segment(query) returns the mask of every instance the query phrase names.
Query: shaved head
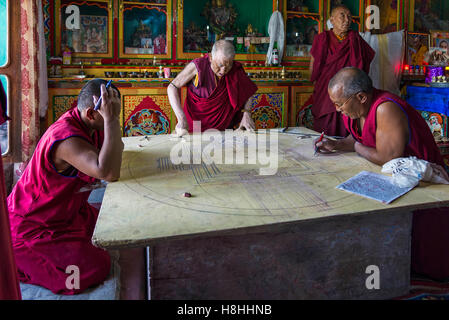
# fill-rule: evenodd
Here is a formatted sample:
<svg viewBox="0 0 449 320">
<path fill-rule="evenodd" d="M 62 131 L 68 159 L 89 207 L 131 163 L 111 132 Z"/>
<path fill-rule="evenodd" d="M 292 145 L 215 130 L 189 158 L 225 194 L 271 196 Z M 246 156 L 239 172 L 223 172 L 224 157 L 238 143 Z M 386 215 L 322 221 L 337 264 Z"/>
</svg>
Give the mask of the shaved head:
<svg viewBox="0 0 449 320">
<path fill-rule="evenodd" d="M 333 16 L 335 16 L 336 12 L 340 10 L 349 11 L 347 12 L 351 13 L 349 9 L 346 5 L 342 4 L 341 4 L 334 6 L 331 11 L 330 15 Z"/>
<path fill-rule="evenodd" d="M 235 55 L 235 50 L 233 45 L 231 41 L 225 40 L 219 40 L 214 43 L 214 44 L 211 51 L 212 59 L 213 59 L 220 55 L 227 59 L 234 59 Z"/>
<path fill-rule="evenodd" d="M 354 67 L 345 67 L 336 73 L 333 78 L 329 81 L 328 88 L 328 92 L 337 92 L 341 90 L 341 94 L 346 98 L 350 96 L 359 92 L 371 93 L 373 87 L 371 78 L 367 75 L 364 71 Z"/>
</svg>

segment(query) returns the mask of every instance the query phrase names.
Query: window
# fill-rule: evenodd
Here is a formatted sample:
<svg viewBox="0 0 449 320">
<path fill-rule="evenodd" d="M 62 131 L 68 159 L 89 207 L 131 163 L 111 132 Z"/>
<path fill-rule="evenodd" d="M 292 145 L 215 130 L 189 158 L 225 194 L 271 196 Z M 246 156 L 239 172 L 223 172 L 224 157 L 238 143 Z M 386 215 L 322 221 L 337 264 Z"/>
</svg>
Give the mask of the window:
<svg viewBox="0 0 449 320">
<path fill-rule="evenodd" d="M 0 21 L 4 21 L 7 23 L 0 23 L 0 67 L 5 67 L 8 63 L 8 0 L 0 0 Z M 9 149 L 9 127 L 8 122 L 3 123 L 5 124 L 0 125 L 0 143 L 1 151 L 2 155 L 8 153 Z M 8 106 L 9 102 L 8 78 L 6 75 L 0 73 L 0 81 L 7 96 Z"/>
<path fill-rule="evenodd" d="M 20 74 L 21 52 L 20 43 L 21 39 L 20 26 L 20 1 L 8 0 L 0 0 L 0 39 L 0 79 L 7 97 L 7 102 L 8 116 L 13 119 L 0 126 L 0 142 L 1 150 L 4 162 L 12 162 L 21 160 L 20 148 L 21 142 L 20 125 L 21 121 L 20 106 L 21 100 L 20 89 L 21 81 Z"/>
</svg>

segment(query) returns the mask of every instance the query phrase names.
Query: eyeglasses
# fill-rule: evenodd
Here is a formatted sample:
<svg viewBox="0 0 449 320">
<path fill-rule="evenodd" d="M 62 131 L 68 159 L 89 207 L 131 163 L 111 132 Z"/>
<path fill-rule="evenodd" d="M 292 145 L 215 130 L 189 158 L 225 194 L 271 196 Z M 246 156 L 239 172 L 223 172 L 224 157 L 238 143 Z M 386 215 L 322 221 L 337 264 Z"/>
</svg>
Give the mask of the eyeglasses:
<svg viewBox="0 0 449 320">
<path fill-rule="evenodd" d="M 333 102 L 334 106 L 339 109 L 343 107 L 349 100 L 360 92 L 360 91 L 353 94 L 346 100 L 341 104 L 336 104 L 338 103 Z"/>
</svg>

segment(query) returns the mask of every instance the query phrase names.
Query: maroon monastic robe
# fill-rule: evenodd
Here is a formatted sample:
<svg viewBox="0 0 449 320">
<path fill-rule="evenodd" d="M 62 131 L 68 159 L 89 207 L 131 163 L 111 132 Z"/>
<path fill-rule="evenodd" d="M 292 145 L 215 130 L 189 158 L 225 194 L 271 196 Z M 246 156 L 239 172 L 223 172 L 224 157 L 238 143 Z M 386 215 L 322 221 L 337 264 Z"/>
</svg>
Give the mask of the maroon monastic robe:
<svg viewBox="0 0 449 320">
<path fill-rule="evenodd" d="M 239 122 L 242 116 L 240 112 L 246 102 L 257 90 L 257 86 L 249 79 L 240 63 L 235 61 L 230 71 L 220 79 L 217 79 L 211 68 L 208 54 L 203 57 L 193 60 L 198 72 L 198 83 L 196 87 L 192 82 L 188 87 L 187 94 L 184 106 L 184 111 L 186 115 L 190 131 L 193 131 L 193 121 L 201 121 L 201 131 L 213 128 L 219 130 L 223 130 L 231 128 Z"/>
<path fill-rule="evenodd" d="M 340 43 L 332 31 L 324 31 L 315 37 L 310 54 L 314 57 L 313 71 L 311 77 L 311 81 L 315 82 L 313 95 L 308 103 L 313 103 L 312 112 L 314 119 L 314 130 L 320 132 L 324 131 L 328 135 L 335 135 L 346 136 L 346 131 L 340 115 L 330 99 L 328 93 L 328 84 L 331 78 L 341 69 L 350 66 L 364 70 L 368 75 L 371 62 L 376 52 L 371 48 L 367 42 L 363 40 L 357 32 L 353 31 L 349 31 L 347 37 Z"/>
<path fill-rule="evenodd" d="M 7 201 L 10 214 L 12 242 L 20 281 L 26 283 L 40 285 L 58 294 L 76 294 L 105 280 L 110 270 L 110 257 L 106 251 L 93 246 L 91 240 L 99 210 L 89 205 L 88 200 L 91 190 L 90 186 L 97 180 L 75 169 L 68 173 L 57 172 L 52 160 L 53 147 L 59 142 L 75 136 L 83 139 L 100 150 L 103 142 L 103 132 L 96 130 L 92 136 L 90 130 L 83 122 L 76 107 L 66 112 L 54 123 L 50 126 L 41 138 L 24 172 L 10 194 Z M 79 287 L 66 284 L 68 277 L 76 272 L 68 266 L 76 266 L 79 271 Z"/>
<path fill-rule="evenodd" d="M 417 210 L 413 212 L 411 246 L 411 268 L 413 272 L 438 280 L 449 280 L 449 252 L 448 248 L 449 238 L 449 207 L 440 208 Z M 395 95 L 385 91 L 375 89 L 373 98 L 374 100 L 364 124 L 361 137 L 357 131 L 356 122 L 345 116 L 342 116 L 348 130 L 355 140 L 369 147 L 376 148 L 376 132 L 377 128 L 376 113 L 378 106 L 383 103 L 389 101 L 393 102 L 401 108 L 407 117 L 409 125 L 410 137 L 403 154 L 404 157 L 413 156 L 434 163 L 438 164 L 444 167 L 444 162 L 433 136 L 427 124 L 420 114 L 411 106 L 402 99 Z"/>
</svg>

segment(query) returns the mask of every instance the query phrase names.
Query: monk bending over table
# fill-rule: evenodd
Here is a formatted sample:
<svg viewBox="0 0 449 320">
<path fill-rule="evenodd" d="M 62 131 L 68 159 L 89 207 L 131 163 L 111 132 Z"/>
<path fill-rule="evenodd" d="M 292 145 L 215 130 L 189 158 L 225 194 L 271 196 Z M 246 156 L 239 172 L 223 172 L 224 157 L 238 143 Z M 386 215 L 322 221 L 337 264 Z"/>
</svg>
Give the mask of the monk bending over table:
<svg viewBox="0 0 449 320">
<path fill-rule="evenodd" d="M 333 136 L 346 136 L 347 132 L 341 118 L 340 114 L 336 112 L 327 92 L 327 87 L 330 79 L 342 68 L 348 66 L 356 67 L 362 69 L 368 74 L 371 62 L 374 57 L 375 52 L 366 41 L 362 39 L 358 32 L 349 30 L 352 22 L 352 18 L 350 10 L 345 5 L 337 5 L 332 9 L 330 20 L 333 26 L 332 30 L 322 32 L 315 37 L 311 50 L 311 59 L 309 68 L 311 80 L 314 84 L 314 90 L 312 95 L 305 104 L 307 106 L 311 104 L 311 110 L 313 117 L 313 129 L 318 132 L 325 132 L 325 134 Z"/>
<path fill-rule="evenodd" d="M 214 44 L 210 55 L 206 54 L 204 57 L 195 59 L 187 65 L 169 85 L 167 91 L 170 103 L 177 118 L 176 133 L 180 136 L 193 131 L 193 121 L 201 121 L 201 131 L 213 128 L 223 130 L 239 125 L 238 129 L 254 130 L 255 126 L 251 116 L 250 98 L 257 90 L 257 86 L 249 79 L 240 63 L 234 61 L 235 51 L 233 44 L 225 40 L 219 40 Z M 187 86 L 187 95 L 183 109 L 181 105 L 179 91 L 182 86 Z"/>
<path fill-rule="evenodd" d="M 80 91 L 77 107 L 69 110 L 50 126 L 41 138 L 23 174 L 13 189 L 7 200 L 10 216 L 13 247 L 20 281 L 45 287 L 58 294 L 76 294 L 105 280 L 110 271 L 110 257 L 107 252 L 92 245 L 91 238 L 99 211 L 87 203 L 91 188 L 98 180 L 115 181 L 120 177 L 120 171 L 123 147 L 119 119 L 121 105 L 119 92 L 115 86 L 105 89 L 106 80 L 95 79 L 88 82 Z M 79 271 L 79 288 L 75 281 L 66 281 L 76 270 L 68 266 L 75 266 Z M 102 101 L 99 109 L 95 111 L 94 106 L 101 95 Z"/>
<path fill-rule="evenodd" d="M 341 113 L 346 128 L 350 134 L 344 139 L 332 141 L 325 138 L 320 142 L 315 142 L 315 146 L 323 153 L 338 151 L 354 151 L 371 162 L 381 165 L 395 158 L 413 156 L 445 167 L 441 154 L 428 125 L 419 113 L 403 99 L 389 92 L 376 89 L 372 85 L 372 81 L 365 72 L 356 68 L 349 67 L 341 69 L 329 82 L 328 89 L 329 96 L 336 110 Z M 445 279 L 449 277 L 449 254 L 446 243 L 449 239 L 447 229 L 449 225 L 449 207 L 414 211 L 412 229 L 412 258 L 411 265 L 414 272 L 435 279 Z"/>
</svg>

